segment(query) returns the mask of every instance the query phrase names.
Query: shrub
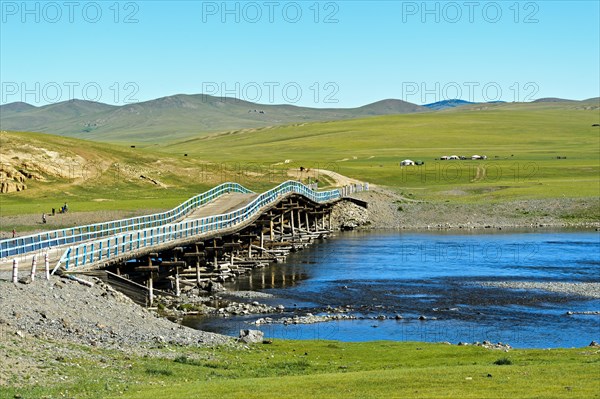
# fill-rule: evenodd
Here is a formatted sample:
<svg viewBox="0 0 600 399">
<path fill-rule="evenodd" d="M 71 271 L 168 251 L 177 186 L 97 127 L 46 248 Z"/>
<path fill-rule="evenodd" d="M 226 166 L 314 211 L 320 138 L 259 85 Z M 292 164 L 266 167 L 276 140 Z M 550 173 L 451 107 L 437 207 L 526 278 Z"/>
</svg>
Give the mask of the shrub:
<svg viewBox="0 0 600 399">
<path fill-rule="evenodd" d="M 508 358 L 506 357 L 502 357 L 504 358 L 500 358 L 495 361 L 494 364 L 499 365 L 512 365 L 512 361 Z"/>
</svg>

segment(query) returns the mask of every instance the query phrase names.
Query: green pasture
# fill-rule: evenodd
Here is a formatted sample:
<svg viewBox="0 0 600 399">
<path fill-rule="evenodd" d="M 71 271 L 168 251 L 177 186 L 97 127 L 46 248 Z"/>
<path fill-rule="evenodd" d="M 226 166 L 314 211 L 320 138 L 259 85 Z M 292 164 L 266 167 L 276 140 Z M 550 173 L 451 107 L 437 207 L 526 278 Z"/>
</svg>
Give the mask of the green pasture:
<svg viewBox="0 0 600 399">
<path fill-rule="evenodd" d="M 470 346 L 464 347 L 425 343 L 401 342 L 386 342 L 345 343 L 333 341 L 276 341 L 270 345 L 259 344 L 246 349 L 238 348 L 199 349 L 171 347 L 158 352 L 156 357 L 144 357 L 90 348 L 81 348 L 91 356 L 60 356 L 52 367 L 61 379 L 45 378 L 38 385 L 4 389 L 5 397 L 41 398 L 46 397 L 109 398 L 240 398 L 262 398 L 273 397 L 296 398 L 314 397 L 325 398 L 402 398 L 406 397 L 429 398 L 514 398 L 600 398 L 600 356 L 595 348 L 541 350 L 537 349 L 517 349 L 507 352 Z"/>
<path fill-rule="evenodd" d="M 157 144 L 133 148 L 119 144 L 109 144 L 34 133 L 2 133 L 2 144 L 17 145 L 27 143 L 67 154 L 79 154 L 87 160 L 89 179 L 50 178 L 46 181 L 30 181 L 26 191 L 0 195 L 1 215 L 39 214 L 68 201 L 70 209 L 79 211 L 116 210 L 131 211 L 169 209 L 190 197 L 222 182 L 236 181 L 256 191 L 263 191 L 289 178 L 307 179 L 301 168 L 332 170 L 351 177 L 411 194 L 413 198 L 426 201 L 473 202 L 507 201 L 519 199 L 573 197 L 597 197 L 600 192 L 600 129 L 591 125 L 599 122 L 598 110 L 564 103 L 500 104 L 483 109 L 470 107 L 439 112 L 374 117 L 342 121 L 303 123 L 286 126 L 201 134 L 194 138 L 174 142 L 167 135 Z M 486 160 L 439 161 L 442 155 L 462 155 L 468 158 L 475 154 L 488 156 Z M 426 162 L 423 166 L 399 167 L 403 159 Z M 141 179 L 141 174 L 158 180 L 167 187 L 155 185 Z M 320 175 L 321 188 L 329 186 L 331 179 Z M 94 161 L 103 167 L 94 168 Z"/>
</svg>

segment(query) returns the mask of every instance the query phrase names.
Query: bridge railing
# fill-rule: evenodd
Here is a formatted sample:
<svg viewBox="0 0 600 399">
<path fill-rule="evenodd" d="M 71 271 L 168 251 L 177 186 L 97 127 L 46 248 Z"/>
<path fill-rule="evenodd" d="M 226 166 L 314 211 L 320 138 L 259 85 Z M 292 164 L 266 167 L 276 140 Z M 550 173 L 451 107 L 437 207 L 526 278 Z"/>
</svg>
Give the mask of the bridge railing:
<svg viewBox="0 0 600 399">
<path fill-rule="evenodd" d="M 226 193 L 232 192 L 245 193 L 253 193 L 238 183 L 225 183 L 187 200 L 175 208 L 165 212 L 106 222 L 55 230 L 11 239 L 0 240 L 0 258 L 18 255 L 53 247 L 77 243 L 130 231 L 165 225 L 182 217 L 196 208 L 209 202 Z"/>
<path fill-rule="evenodd" d="M 107 238 L 84 243 L 71 247 L 63 253 L 55 269 L 62 264 L 67 269 L 76 268 L 119 257 L 125 253 L 211 232 L 231 228 L 243 223 L 257 214 L 265 207 L 276 202 L 280 198 L 291 193 L 300 194 L 316 202 L 322 203 L 341 198 L 343 189 L 338 189 L 322 192 L 317 192 L 297 181 L 287 181 L 268 191 L 261 194 L 246 206 L 238 210 L 223 214 L 196 219 L 177 222 L 166 225 L 147 228 L 115 235 Z"/>
</svg>

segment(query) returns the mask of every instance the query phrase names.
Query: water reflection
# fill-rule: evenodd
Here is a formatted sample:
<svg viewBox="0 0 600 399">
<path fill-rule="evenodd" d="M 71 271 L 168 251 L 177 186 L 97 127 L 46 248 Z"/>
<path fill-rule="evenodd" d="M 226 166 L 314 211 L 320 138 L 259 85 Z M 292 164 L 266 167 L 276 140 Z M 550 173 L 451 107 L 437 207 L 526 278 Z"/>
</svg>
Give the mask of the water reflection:
<svg viewBox="0 0 600 399">
<path fill-rule="evenodd" d="M 247 275 L 241 276 L 235 281 L 226 283 L 225 286 L 228 290 L 257 290 L 259 291 L 271 289 L 279 289 L 291 287 L 295 287 L 300 282 L 308 279 L 309 275 L 306 270 L 295 265 L 281 265 L 274 264 L 261 269 L 254 269 L 251 274 Z"/>
</svg>

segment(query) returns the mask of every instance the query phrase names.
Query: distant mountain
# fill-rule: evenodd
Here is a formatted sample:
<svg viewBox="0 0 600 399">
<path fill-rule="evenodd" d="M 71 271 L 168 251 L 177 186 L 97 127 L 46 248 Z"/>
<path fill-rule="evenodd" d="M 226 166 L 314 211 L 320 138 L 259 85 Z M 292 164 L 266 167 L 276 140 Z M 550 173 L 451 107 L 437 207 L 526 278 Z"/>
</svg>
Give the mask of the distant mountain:
<svg viewBox="0 0 600 399">
<path fill-rule="evenodd" d="M 8 104 L 4 105 L 0 105 L 0 113 L 8 114 L 9 113 L 16 113 L 26 111 L 37 108 L 34 106 L 24 102 L 15 102 Z"/>
<path fill-rule="evenodd" d="M 444 100 L 433 103 L 423 105 L 432 110 L 441 110 L 449 108 L 453 108 L 465 105 L 474 104 L 476 103 L 466 101 L 459 99 L 451 99 L 447 100 Z"/>
<path fill-rule="evenodd" d="M 271 126 L 295 124 L 307 122 L 343 120 L 376 116 L 440 111 L 454 109 L 458 112 L 465 111 L 483 111 L 497 107 L 523 108 L 544 106 L 551 107 L 573 106 L 585 109 L 597 109 L 598 98 L 581 101 L 565 100 L 554 98 L 543 98 L 530 103 L 473 103 L 458 99 L 445 100 L 423 106 L 395 99 L 388 99 L 354 108 L 312 108 L 289 105 L 265 105 L 232 98 L 223 98 L 200 94 L 192 95 L 179 94 L 143 102 L 117 106 L 82 100 L 73 100 L 37 107 L 20 101 L 0 106 L 0 129 L 8 130 L 41 132 L 99 141 L 135 143 L 158 143 L 185 139 L 192 136 L 196 137 L 217 132 L 230 132 L 245 129 L 255 129 Z"/>
<path fill-rule="evenodd" d="M 331 108 L 325 109 L 301 107 L 290 105 L 264 105 L 231 98 L 226 99 L 205 95 L 186 95 L 180 94 L 143 102 L 118 106 L 80 100 L 74 100 L 38 107 L 23 103 L 11 103 L 0 107 L 0 127 L 4 130 L 34 131 L 105 141 L 156 142 L 182 138 L 203 133 L 316 121 L 338 120 L 381 115 L 399 114 L 431 111 L 427 108 L 403 101 L 390 99 L 355 108 Z"/>
<path fill-rule="evenodd" d="M 101 103 L 82 100 L 71 100 L 67 101 L 48 105 L 39 108 L 25 103 L 12 103 L 0 106 L 0 127 L 4 130 L 13 130 L 32 131 L 36 131 L 53 133 L 51 128 L 60 126 L 65 123 L 71 123 L 72 120 L 84 119 L 119 107 L 117 107 Z"/>
<path fill-rule="evenodd" d="M 354 109 L 358 112 L 373 115 L 378 115 L 397 114 L 421 112 L 428 111 L 425 107 L 404 101 L 395 99 L 386 99 Z"/>
<path fill-rule="evenodd" d="M 547 97 L 549 98 L 543 98 L 537 99 L 531 102 L 537 103 L 546 102 L 576 102 L 576 100 L 565 99 L 559 98 Z"/>
</svg>

